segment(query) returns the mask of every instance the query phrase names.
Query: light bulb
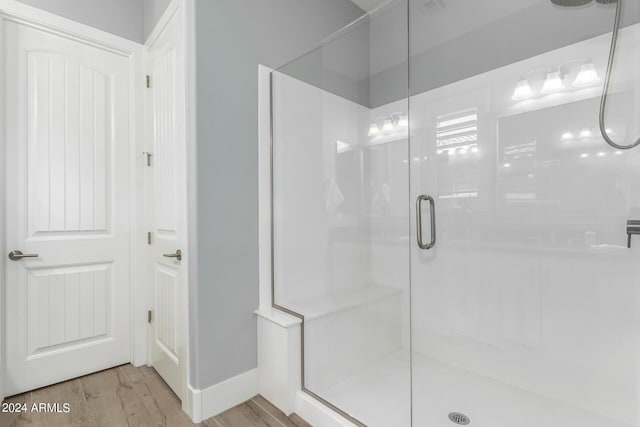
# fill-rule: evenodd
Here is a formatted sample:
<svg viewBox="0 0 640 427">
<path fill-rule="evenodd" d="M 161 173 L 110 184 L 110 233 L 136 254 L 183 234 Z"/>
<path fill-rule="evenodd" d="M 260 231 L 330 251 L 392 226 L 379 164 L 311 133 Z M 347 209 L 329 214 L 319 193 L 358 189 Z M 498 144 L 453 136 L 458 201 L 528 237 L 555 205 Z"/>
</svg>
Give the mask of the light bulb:
<svg viewBox="0 0 640 427">
<path fill-rule="evenodd" d="M 385 131 L 389 131 L 393 130 L 394 127 L 392 122 L 391 119 L 385 119 L 382 130 Z"/>
<path fill-rule="evenodd" d="M 401 115 L 398 121 L 398 126 L 404 128 L 408 127 L 409 122 L 408 121 L 408 117 L 405 115 Z"/>
<path fill-rule="evenodd" d="M 532 97 L 534 94 L 527 80 L 523 79 L 518 81 L 515 88 L 514 93 L 511 99 L 515 101 L 520 101 Z"/>
<path fill-rule="evenodd" d="M 560 75 L 559 70 L 554 72 L 550 72 L 548 73 L 545 81 L 541 90 L 541 94 L 548 94 L 558 92 L 566 88 Z"/>
<path fill-rule="evenodd" d="M 380 131 L 376 123 L 372 123 L 370 126 L 368 134 L 368 136 L 374 136 L 378 134 L 379 134 Z"/>
<path fill-rule="evenodd" d="M 573 87 L 584 87 L 594 85 L 600 82 L 600 78 L 594 65 L 592 62 L 588 62 L 583 64 L 573 83 Z"/>
</svg>

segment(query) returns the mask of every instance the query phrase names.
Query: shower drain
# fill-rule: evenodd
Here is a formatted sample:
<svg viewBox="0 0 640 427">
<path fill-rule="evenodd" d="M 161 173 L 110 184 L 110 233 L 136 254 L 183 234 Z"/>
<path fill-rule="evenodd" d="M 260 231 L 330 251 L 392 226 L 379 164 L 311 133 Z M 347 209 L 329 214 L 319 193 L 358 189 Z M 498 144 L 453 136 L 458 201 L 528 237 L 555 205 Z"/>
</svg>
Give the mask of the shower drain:
<svg viewBox="0 0 640 427">
<path fill-rule="evenodd" d="M 459 425 L 466 425 L 470 424 L 470 419 L 465 415 L 461 413 L 455 412 L 453 412 L 448 415 L 449 420 Z"/>
</svg>

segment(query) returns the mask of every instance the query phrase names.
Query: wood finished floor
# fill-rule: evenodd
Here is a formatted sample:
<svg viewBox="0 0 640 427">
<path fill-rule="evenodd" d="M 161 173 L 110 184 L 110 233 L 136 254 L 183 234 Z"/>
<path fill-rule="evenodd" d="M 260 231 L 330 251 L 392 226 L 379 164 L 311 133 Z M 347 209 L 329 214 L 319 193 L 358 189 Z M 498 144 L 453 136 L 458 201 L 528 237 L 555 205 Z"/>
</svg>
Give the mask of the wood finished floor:
<svg viewBox="0 0 640 427">
<path fill-rule="evenodd" d="M 70 413 L 42 413 L 26 412 L 13 414 L 0 412 L 0 427 L 19 427 L 23 426 L 38 427 L 123 427 L 162 426 L 172 427 L 195 426 L 218 427 L 308 427 L 311 426 L 295 414 L 288 417 L 259 395 L 246 402 L 196 425 L 182 412 L 180 401 L 154 369 L 145 366 L 137 368 L 129 364 L 114 368 L 6 399 L 5 402 L 18 403 L 26 403 L 29 408 L 35 403 L 69 403 L 71 407 Z"/>
</svg>

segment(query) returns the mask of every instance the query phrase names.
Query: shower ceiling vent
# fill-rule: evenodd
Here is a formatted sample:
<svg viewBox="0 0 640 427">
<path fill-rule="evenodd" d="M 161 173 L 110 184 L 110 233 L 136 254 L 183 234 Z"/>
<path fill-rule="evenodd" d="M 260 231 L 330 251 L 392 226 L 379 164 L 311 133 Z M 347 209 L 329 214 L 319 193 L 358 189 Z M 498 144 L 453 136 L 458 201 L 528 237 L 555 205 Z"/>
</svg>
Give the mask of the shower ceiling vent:
<svg viewBox="0 0 640 427">
<path fill-rule="evenodd" d="M 465 415 L 461 413 L 457 412 L 453 412 L 448 415 L 449 420 L 456 424 L 461 425 L 469 425 L 470 423 L 470 419 Z"/>
</svg>

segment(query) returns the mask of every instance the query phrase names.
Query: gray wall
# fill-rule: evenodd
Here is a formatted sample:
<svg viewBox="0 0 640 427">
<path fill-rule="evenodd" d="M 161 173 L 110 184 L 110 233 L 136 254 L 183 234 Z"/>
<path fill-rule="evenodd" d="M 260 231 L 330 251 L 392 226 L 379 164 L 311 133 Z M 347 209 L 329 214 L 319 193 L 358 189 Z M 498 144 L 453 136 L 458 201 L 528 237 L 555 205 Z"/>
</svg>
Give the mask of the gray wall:
<svg viewBox="0 0 640 427">
<path fill-rule="evenodd" d="M 553 50 L 612 31 L 615 7 L 609 6 L 603 7 L 594 5 L 582 8 L 559 8 L 544 0 L 522 11 L 490 23 L 473 31 L 423 52 L 412 50 L 411 65 L 411 94 L 417 94 Z M 638 2 L 625 2 L 623 26 L 637 23 L 640 16 Z M 379 74 L 379 80 L 374 84 L 384 87 L 384 82 L 393 72 Z M 374 106 L 382 105 L 390 100 L 382 98 L 371 100 Z M 419 25 L 418 18 L 412 18 L 412 25 Z M 412 46 L 418 45 L 416 41 L 412 39 Z M 401 72 L 406 74 L 406 65 Z M 412 17 L 419 15 L 412 11 Z"/>
<path fill-rule="evenodd" d="M 419 49 L 420 40 L 416 40 L 416 34 L 431 39 L 437 39 L 439 29 L 423 29 L 419 31 L 416 27 L 425 25 L 420 21 L 425 17 L 413 6 L 411 10 L 411 94 L 415 95 L 439 87 L 587 39 L 611 32 L 615 7 L 590 5 L 583 8 L 559 8 L 546 1 L 541 1 L 508 17 L 501 18 L 426 50 Z M 371 77 L 370 108 L 374 108 L 402 98 L 398 85 L 404 84 L 407 76 L 407 65 L 406 61 Z M 640 5 L 636 2 L 626 2 L 623 11 L 623 26 L 634 24 L 640 20 Z"/>
<path fill-rule="evenodd" d="M 144 0 L 144 35 L 145 41 L 152 31 L 164 12 L 171 2 L 171 0 Z"/>
<path fill-rule="evenodd" d="M 17 0 L 23 3 L 28 4 L 53 13 L 126 38 L 140 43 L 144 42 L 144 5 L 143 0 Z"/>
<path fill-rule="evenodd" d="M 258 306 L 258 122 L 258 63 L 276 68 L 316 46 L 322 39 L 360 16 L 364 12 L 346 0 L 196 0 L 197 143 L 198 221 L 197 261 L 198 267 L 196 289 L 192 289 L 191 326 L 198 326 L 192 337 L 191 386 L 201 389 L 257 367 L 257 342 L 256 319 L 253 312 Z"/>
</svg>

